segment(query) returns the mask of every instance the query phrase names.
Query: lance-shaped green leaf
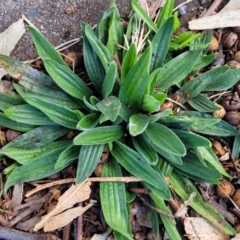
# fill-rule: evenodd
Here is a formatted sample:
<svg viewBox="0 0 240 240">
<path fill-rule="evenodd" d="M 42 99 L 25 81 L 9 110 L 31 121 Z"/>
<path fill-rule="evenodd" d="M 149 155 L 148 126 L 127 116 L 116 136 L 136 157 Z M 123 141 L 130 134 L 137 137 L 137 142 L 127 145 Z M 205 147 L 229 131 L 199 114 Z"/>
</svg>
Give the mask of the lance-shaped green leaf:
<svg viewBox="0 0 240 240">
<path fill-rule="evenodd" d="M 70 164 L 73 161 L 77 159 L 79 155 L 80 147 L 72 144 L 66 148 L 62 151 L 57 160 L 54 167 L 57 169 L 61 168 L 62 166 L 66 166 Z"/>
<path fill-rule="evenodd" d="M 5 193 L 8 189 L 8 188 L 16 184 L 17 183 L 27 182 L 42 179 L 46 177 L 50 176 L 60 171 L 66 167 L 64 164 L 61 168 L 55 169 L 54 166 L 59 155 L 62 150 L 58 152 L 54 152 L 50 157 L 43 159 L 39 161 L 38 162 L 36 158 L 35 161 L 19 167 L 15 168 L 8 178 L 4 188 Z"/>
<path fill-rule="evenodd" d="M 35 27 L 29 26 L 28 27 L 28 28 L 31 34 L 32 39 L 39 55 L 40 57 L 43 61 L 47 58 L 49 58 L 55 61 L 64 66 L 68 66 L 67 65 L 60 54 L 59 53 L 50 43 Z"/>
<path fill-rule="evenodd" d="M 199 57 L 202 51 L 198 50 L 192 50 L 183 53 L 176 57 L 171 60 L 158 70 L 159 72 L 158 79 L 159 88 L 163 91 L 167 90 L 167 89 L 173 85 L 178 83 L 184 79 L 190 72 L 195 63 Z"/>
<path fill-rule="evenodd" d="M 99 113 L 91 113 L 83 117 L 82 118 L 78 123 L 76 127 L 77 127 L 77 129 L 81 130 L 85 130 L 93 128 L 99 123 L 100 117 Z"/>
<path fill-rule="evenodd" d="M 116 120 L 119 115 L 120 110 L 122 105 L 120 101 L 117 97 L 111 96 L 101 101 L 96 104 L 96 106 L 98 109 L 100 111 L 109 119 L 113 122 Z"/>
<path fill-rule="evenodd" d="M 114 61 L 112 62 L 111 62 L 108 69 L 105 77 L 103 82 L 102 91 L 102 95 L 104 99 L 108 97 L 112 92 L 117 78 L 118 76 L 117 69 L 117 65 L 115 61 Z"/>
<path fill-rule="evenodd" d="M 117 8 L 115 1 L 110 5 L 112 5 L 114 9 L 111 14 L 109 21 L 108 36 L 108 40 L 106 46 L 113 57 L 114 54 L 118 54 L 119 59 L 121 60 L 122 58 L 122 49 L 118 50 L 117 46 L 123 46 L 124 40 L 124 34 L 123 27 L 118 9 Z"/>
<path fill-rule="evenodd" d="M 100 194 L 101 204 L 103 212 L 104 217 L 107 223 L 111 228 L 115 230 L 128 239 L 132 239 L 132 233 L 130 227 L 129 214 L 127 209 L 126 194 L 125 184 L 118 182 L 101 182 L 100 185 Z M 103 170 L 101 176 L 104 177 L 121 177 L 122 173 L 121 169 L 119 165 L 115 159 L 111 158 L 104 165 Z"/>
<path fill-rule="evenodd" d="M 204 134 L 214 136 L 236 136 L 238 133 L 236 129 L 226 122 L 222 120 L 220 120 L 220 121 L 212 125 L 209 125 L 205 127 L 201 125 L 194 124 L 190 127 L 192 131 L 193 131 Z"/>
<path fill-rule="evenodd" d="M 161 27 L 161 26 L 163 23 L 168 17 L 172 16 L 173 9 L 174 7 L 174 2 L 176 1 L 172 0 L 170 0 L 166 1 L 166 2 L 161 10 L 157 20 L 157 24 L 156 24 L 158 28 Z"/>
<path fill-rule="evenodd" d="M 226 90 L 230 88 L 237 83 L 240 78 L 240 69 L 232 69 L 228 71 L 211 80 L 205 89 L 205 91 L 219 91 Z"/>
<path fill-rule="evenodd" d="M 154 97 L 150 95 L 145 94 L 142 102 L 141 109 L 146 112 L 151 113 L 158 111 L 160 108 L 160 102 Z"/>
<path fill-rule="evenodd" d="M 157 189 L 161 191 L 161 195 L 164 199 L 168 199 L 170 198 L 170 194 L 169 189 L 162 175 L 154 170 L 145 159 L 144 157 L 143 157 L 138 153 L 125 145 L 117 141 L 113 143 L 113 148 L 111 152 L 115 159 L 128 171 L 135 176 L 139 177 L 141 179 L 149 184 L 153 186 Z"/>
<path fill-rule="evenodd" d="M 203 96 L 204 95 L 199 94 L 199 95 L 190 100 L 188 100 L 188 103 L 195 109 L 200 112 L 214 112 L 220 109 L 218 108 L 220 107 L 218 107 L 210 100 Z"/>
<path fill-rule="evenodd" d="M 114 12 L 114 7 L 110 7 L 105 11 L 101 11 L 99 14 L 97 25 L 97 31 L 98 37 L 104 45 L 106 45 L 108 37 L 108 32 L 110 17 L 112 13 L 113 10 Z"/>
<path fill-rule="evenodd" d="M 210 55 L 202 56 L 201 56 L 195 64 L 192 69 L 192 71 L 196 71 L 209 65 L 216 57 L 216 55 L 214 54 L 208 54 Z"/>
<path fill-rule="evenodd" d="M 62 106 L 54 104 L 50 102 L 45 101 L 37 97 L 25 97 L 23 98 L 27 101 L 26 102 L 34 106 L 39 109 L 47 115 L 50 119 L 56 123 L 71 129 L 76 129 L 76 126 L 78 122 L 78 118 L 75 112 L 72 110 Z"/>
<path fill-rule="evenodd" d="M 213 166 L 214 166 L 216 170 L 217 170 L 223 175 L 229 178 L 231 178 L 231 177 L 224 169 L 222 165 L 214 152 L 211 147 L 197 147 L 197 151 L 202 157 L 202 158 L 208 162 Z"/>
<path fill-rule="evenodd" d="M 238 159 L 239 158 L 240 146 L 240 134 L 238 133 L 235 137 L 233 143 L 232 152 L 232 156 L 234 160 Z"/>
<path fill-rule="evenodd" d="M 83 96 L 89 97 L 91 96 L 91 92 L 87 85 L 84 83 L 82 79 L 78 77 L 75 73 L 68 68 L 50 59 L 46 59 L 44 62 L 45 67 L 49 74 L 54 80 L 59 87 L 64 91 L 68 93 L 69 95 L 81 100 L 83 100 Z"/>
<path fill-rule="evenodd" d="M 40 160 L 46 158 L 50 156 L 55 152 L 59 153 L 67 148 L 68 148 L 72 141 L 68 140 L 66 141 L 61 141 L 48 143 L 48 144 L 41 147 L 29 149 L 18 148 L 14 147 L 8 147 L 0 150 L 1 154 L 3 154 L 8 157 L 15 160 L 22 165 L 28 164 L 29 162 L 36 161 L 36 159 Z"/>
<path fill-rule="evenodd" d="M 0 92 L 0 100 L 6 103 L 8 103 L 12 105 L 21 105 L 25 103 L 24 99 L 17 95 L 12 95 Z"/>
<path fill-rule="evenodd" d="M 140 6 L 138 2 L 136 0 L 132 0 L 132 8 L 137 14 L 146 24 L 149 28 L 155 32 L 157 32 L 158 29 L 152 20 L 147 14 Z"/>
<path fill-rule="evenodd" d="M 141 135 L 144 139 L 146 143 L 150 146 L 165 159 L 171 163 L 172 162 L 176 164 L 182 164 L 182 160 L 180 156 L 171 154 L 163 150 L 154 144 L 150 138 L 149 138 L 145 132 Z"/>
<path fill-rule="evenodd" d="M 0 113 L 0 125 L 3 127 L 14 130 L 18 131 L 25 132 L 29 131 L 35 127 L 35 126 L 23 123 L 21 123 L 14 121 L 10 119 L 1 112 Z"/>
<path fill-rule="evenodd" d="M 186 157 L 185 155 L 182 159 L 182 165 L 177 165 L 172 163 L 175 167 L 175 168 L 179 170 L 184 174 L 185 172 L 185 174 L 193 179 L 199 180 L 197 179 L 201 178 L 204 182 L 207 182 L 213 180 L 217 183 L 218 183 L 218 181 L 221 177 L 221 175 L 218 170 L 216 170 L 214 166 L 210 165 L 207 161 L 206 165 L 208 166 L 205 166 L 202 164 L 194 153 L 190 151 L 188 151 Z M 197 168 L 197 172 L 196 170 Z"/>
<path fill-rule="evenodd" d="M 189 131 L 185 131 L 176 129 L 171 129 L 181 140 L 184 144 L 186 148 L 193 148 L 202 146 L 211 147 L 211 142 L 206 138 Z"/>
<path fill-rule="evenodd" d="M 74 144 L 77 145 L 88 145 L 101 144 L 105 144 L 119 139 L 123 136 L 124 132 L 123 128 L 120 126 L 105 126 L 103 127 L 97 127 L 93 129 L 87 130 L 81 133 L 77 136 L 74 139 Z"/>
<path fill-rule="evenodd" d="M 85 25 L 82 25 L 83 39 L 83 49 L 84 53 L 83 55 L 84 63 L 86 70 L 86 71 L 96 90 L 100 93 L 102 88 L 103 80 L 105 77 L 106 72 L 103 65 L 95 51 L 95 50 L 90 43 L 89 39 L 88 38 L 85 33 Z"/>
<path fill-rule="evenodd" d="M 112 61 L 113 60 L 110 52 L 109 51 L 97 37 L 95 33 L 94 33 L 92 29 L 88 24 L 82 23 L 82 27 L 84 34 L 95 52 L 100 60 L 106 72 L 108 68 L 108 63 Z"/>
<path fill-rule="evenodd" d="M 17 122 L 24 123 L 32 125 L 48 125 L 55 124 L 52 120 L 48 118 L 45 114 L 36 108 L 28 104 L 23 104 L 25 105 L 20 105 L 11 107 L 5 110 L 4 113 L 6 116 L 13 120 Z"/>
<path fill-rule="evenodd" d="M 135 44 L 133 43 L 132 43 L 126 53 L 124 58 L 123 59 L 121 71 L 121 80 L 122 82 L 126 79 L 125 78 L 130 70 L 135 64 L 137 60 L 137 48 Z"/>
<path fill-rule="evenodd" d="M 152 41 L 153 49 L 151 62 L 150 67 L 150 72 L 152 72 L 156 69 L 162 66 L 164 60 L 168 52 L 169 45 L 172 33 L 173 25 L 174 21 L 173 17 L 169 17 L 158 30 L 154 37 Z"/>
<path fill-rule="evenodd" d="M 3 112 L 7 109 L 14 106 L 14 105 L 7 103 L 1 100 L 0 101 L 0 111 L 4 111 Z"/>
<path fill-rule="evenodd" d="M 195 192 L 197 194 L 194 198 L 190 205 L 194 210 L 204 217 L 221 230 L 230 235 L 234 235 L 236 233 L 235 231 L 224 219 L 215 209 L 208 204 L 204 202 L 193 183 L 186 178 L 178 174 L 178 175 L 174 173 L 170 175 L 170 177 L 171 185 L 174 191 L 185 201 L 189 199 L 191 194 Z"/>
<path fill-rule="evenodd" d="M 149 117 L 141 113 L 137 113 L 137 114 L 132 115 L 129 120 L 129 126 L 128 124 L 129 130 L 129 132 L 131 136 L 136 136 L 144 132 L 147 127 L 149 123 Z"/>
<path fill-rule="evenodd" d="M 140 136 L 134 137 L 132 139 L 133 144 L 136 149 L 147 161 L 150 165 L 154 165 L 157 164 L 159 158 L 157 153 L 155 149 L 146 141 L 142 135 L 138 135 Z"/>
<path fill-rule="evenodd" d="M 14 148 L 25 149 L 29 149 L 38 148 L 43 146 L 54 141 L 55 140 L 63 136 L 69 132 L 69 129 L 63 127 L 58 125 L 47 125 L 45 126 L 41 126 L 29 131 L 28 132 L 21 135 L 15 139 L 13 140 L 2 148 L 1 151 L 6 149 L 9 147 Z"/>
<path fill-rule="evenodd" d="M 78 165 L 76 179 L 76 184 L 78 184 L 82 182 L 91 175 L 94 170 L 99 162 L 101 157 L 104 145 L 100 144 L 99 145 L 81 146 L 81 147 L 78 160 Z"/>
<path fill-rule="evenodd" d="M 174 218 L 170 218 L 166 216 L 163 214 L 159 214 L 160 217 L 164 225 L 164 227 L 170 239 L 179 240 L 183 239 L 182 238 L 179 233 L 179 232 L 176 227 L 176 222 Z M 160 197 L 155 193 L 151 191 L 149 194 L 150 196 L 153 200 L 157 208 L 170 214 L 172 214 L 169 208 L 170 207 L 167 207 L 163 199 Z"/>
<path fill-rule="evenodd" d="M 214 125 L 219 122 L 221 121 L 221 120 L 209 114 L 199 112 L 195 111 L 181 111 L 181 112 L 177 114 L 177 116 L 187 122 L 187 121 L 194 122 L 189 126 L 193 129 L 204 129 Z"/>
<path fill-rule="evenodd" d="M 129 108 L 136 112 L 140 109 L 142 102 L 146 89 L 148 81 L 150 63 L 151 59 L 152 48 L 151 43 L 149 46 L 141 56 L 137 62 L 131 69 L 124 80 L 119 93 L 119 98 L 121 102 L 129 106 Z"/>
<path fill-rule="evenodd" d="M 211 70 L 201 74 L 194 79 L 186 83 L 180 88 L 180 92 L 182 92 L 186 100 L 182 99 L 181 102 L 181 103 L 185 103 L 185 101 L 189 100 L 197 96 L 206 89 L 207 86 L 211 80 L 216 78 L 223 73 L 228 70 L 228 66 L 225 66 L 221 67 L 215 68 Z"/>
<path fill-rule="evenodd" d="M 183 156 L 186 154 L 186 150 L 183 143 L 182 142 L 176 134 L 168 128 L 161 124 L 157 123 L 150 123 L 146 129 L 145 132 L 149 139 L 159 148 L 168 153 L 179 156 Z"/>
<path fill-rule="evenodd" d="M 10 76 L 15 77 L 19 75 L 20 79 L 19 79 L 21 83 L 24 79 L 30 79 L 37 84 L 37 83 L 46 87 L 53 89 L 58 89 L 58 88 L 54 81 L 47 75 L 42 72 L 37 70 L 33 68 L 28 64 L 24 64 L 24 63 L 18 60 L 5 56 L 1 55 L 3 56 L 0 56 L 0 63 L 1 67 L 5 69 Z"/>
<path fill-rule="evenodd" d="M 25 97 L 35 97 L 37 96 L 42 99 L 49 102 L 62 106 L 72 109 L 78 109 L 80 104 L 78 103 L 72 98 L 68 95 L 62 91 L 58 91 L 50 89 L 46 87 L 39 86 L 31 83 L 29 84 L 25 82 L 21 87 L 19 84 L 14 84 L 14 87 L 17 92 L 24 98 Z"/>
</svg>

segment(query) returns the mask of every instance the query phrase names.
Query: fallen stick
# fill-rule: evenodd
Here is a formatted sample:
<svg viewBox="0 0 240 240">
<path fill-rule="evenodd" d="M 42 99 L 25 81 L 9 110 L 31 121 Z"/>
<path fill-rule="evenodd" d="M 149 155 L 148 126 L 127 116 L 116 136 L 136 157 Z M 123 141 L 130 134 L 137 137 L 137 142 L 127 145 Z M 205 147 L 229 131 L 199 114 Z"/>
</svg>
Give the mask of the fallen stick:
<svg viewBox="0 0 240 240">
<path fill-rule="evenodd" d="M 50 236 L 48 236 L 53 234 L 32 234 L 17 230 L 5 227 L 1 227 L 0 225 L 0 239 L 11 240 L 15 239 L 20 240 L 48 240 Z M 57 239 L 59 238 L 54 238 Z"/>
</svg>

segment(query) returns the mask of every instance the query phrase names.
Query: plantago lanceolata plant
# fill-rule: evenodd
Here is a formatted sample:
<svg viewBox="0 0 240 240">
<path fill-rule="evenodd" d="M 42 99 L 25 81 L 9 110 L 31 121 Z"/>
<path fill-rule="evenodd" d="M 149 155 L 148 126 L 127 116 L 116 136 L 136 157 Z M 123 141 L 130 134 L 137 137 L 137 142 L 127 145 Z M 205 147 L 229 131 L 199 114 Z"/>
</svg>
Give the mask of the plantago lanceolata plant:
<svg viewBox="0 0 240 240">
<path fill-rule="evenodd" d="M 187 200 L 192 192 L 198 192 L 189 179 L 217 184 L 222 175 L 230 177 L 224 170 L 211 148 L 211 143 L 205 135 L 220 136 L 235 136 L 239 133 L 224 121 L 214 117 L 211 113 L 218 109 L 213 102 L 200 93 L 208 91 L 219 91 L 231 88 L 240 78 L 240 69 L 232 70 L 225 66 L 212 69 L 199 74 L 197 70 L 206 66 L 214 59 L 214 55 L 205 55 L 211 38 L 211 31 L 203 35 L 186 35 L 178 37 L 172 34 L 179 26 L 177 15 L 172 15 L 173 0 L 167 2 L 154 23 L 137 3 L 132 0 L 132 13 L 127 28 L 124 29 L 116 6 L 113 1 L 110 8 L 101 14 L 95 32 L 86 24 L 82 24 L 83 44 L 83 60 L 90 83 L 86 83 L 67 66 L 61 56 L 36 28 L 29 27 L 36 49 L 43 62 L 48 75 L 38 71 L 18 61 L 5 56 L 0 56 L 0 66 L 12 76 L 20 75 L 18 83 L 14 83 L 15 96 L 0 92 L 0 126 L 17 130 L 24 133 L 1 149 L 0 154 L 15 160 L 18 164 L 8 177 L 4 190 L 17 183 L 41 179 L 60 171 L 74 161 L 78 161 L 76 184 L 80 183 L 91 175 L 99 161 L 104 147 L 110 150 L 110 158 L 104 165 L 102 177 L 133 175 L 141 179 L 143 186 L 149 190 L 149 195 L 157 208 L 170 212 L 164 202 L 171 198 L 171 190 L 176 192 L 183 200 Z M 129 216 L 127 205 L 133 199 L 125 183 L 105 182 L 100 184 L 101 203 L 105 219 L 115 233 L 116 239 L 122 239 L 121 236 L 132 239 Z M 190 206 L 217 226 L 232 236 L 235 232 L 213 208 L 203 202 L 198 193 Z M 175 221 L 164 215 L 159 215 L 170 238 L 176 240 L 181 238 L 175 227 Z M 166 101 L 179 98 L 179 105 L 188 104 L 190 110 L 173 111 L 168 109 L 162 111 L 161 107 Z M 61 140 L 59 139 L 71 131 L 78 133 L 73 140 Z M 185 47 L 183 53 L 179 54 L 175 50 Z M 195 78 L 188 82 L 186 78 L 190 74 Z M 155 235 L 159 234 L 158 228 L 153 227 Z M 159 222 L 156 214 L 152 221 Z"/>
</svg>

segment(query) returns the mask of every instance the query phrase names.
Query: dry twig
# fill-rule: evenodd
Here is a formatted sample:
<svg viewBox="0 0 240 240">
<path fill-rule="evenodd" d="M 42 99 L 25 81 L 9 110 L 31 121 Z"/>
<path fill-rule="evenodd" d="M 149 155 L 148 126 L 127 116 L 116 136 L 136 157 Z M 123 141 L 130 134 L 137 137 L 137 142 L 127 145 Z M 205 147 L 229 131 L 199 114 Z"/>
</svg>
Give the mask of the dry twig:
<svg viewBox="0 0 240 240">
<path fill-rule="evenodd" d="M 222 0 L 214 0 L 214 1 L 210 7 L 208 9 L 201 17 L 206 17 L 212 15 L 212 14 L 220 4 L 221 4 Z"/>
</svg>

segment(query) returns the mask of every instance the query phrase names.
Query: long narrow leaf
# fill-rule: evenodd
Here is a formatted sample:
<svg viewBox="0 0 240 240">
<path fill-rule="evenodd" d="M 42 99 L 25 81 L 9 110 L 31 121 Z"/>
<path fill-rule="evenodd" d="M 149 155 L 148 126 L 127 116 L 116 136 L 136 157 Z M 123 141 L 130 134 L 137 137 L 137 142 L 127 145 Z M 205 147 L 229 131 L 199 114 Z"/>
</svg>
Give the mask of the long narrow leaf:
<svg viewBox="0 0 240 240">
<path fill-rule="evenodd" d="M 235 136 L 232 149 L 232 156 L 234 160 L 238 159 L 240 150 L 240 135 L 239 133 Z"/>
<path fill-rule="evenodd" d="M 181 140 L 184 144 L 186 148 L 193 148 L 202 146 L 211 147 L 211 142 L 206 138 L 196 134 L 189 131 L 178 130 L 176 129 L 171 129 Z"/>
<path fill-rule="evenodd" d="M 240 69 L 232 69 L 228 71 L 218 76 L 218 77 L 211 80 L 205 89 L 205 91 L 219 91 L 226 90 L 230 88 L 236 84 L 240 78 Z"/>
<path fill-rule="evenodd" d="M 93 129 L 87 130 L 81 133 L 76 137 L 75 136 L 74 143 L 76 145 L 86 145 L 105 144 L 119 139 L 123 136 L 124 132 L 122 127 L 120 126 L 108 126 L 104 127 L 98 127 Z"/>
<path fill-rule="evenodd" d="M 203 96 L 203 95 L 200 94 L 187 102 L 195 109 L 200 112 L 214 112 L 220 109 L 210 100 Z"/>
<path fill-rule="evenodd" d="M 152 72 L 156 69 L 162 65 L 168 52 L 169 45 L 172 33 L 173 23 L 174 22 L 173 17 L 169 17 L 163 24 L 159 29 L 154 37 L 152 41 L 153 48 L 152 57 L 151 61 L 150 72 Z"/>
<path fill-rule="evenodd" d="M 103 65 L 91 44 L 88 38 L 85 33 L 86 29 L 84 24 L 82 25 L 83 39 L 83 49 L 84 53 L 83 55 L 84 63 L 87 73 L 95 88 L 100 94 L 101 92 L 103 81 L 104 77 L 105 79 L 106 71 Z"/>
<path fill-rule="evenodd" d="M 0 150 L 1 154 L 3 154 L 8 157 L 15 160 L 22 165 L 25 165 L 31 162 L 36 161 L 36 159 L 40 160 L 40 158 L 42 159 L 47 158 L 52 155 L 56 152 L 60 152 L 68 148 L 71 143 L 71 140 L 68 140 L 64 141 L 52 142 L 44 146 L 36 148 L 29 149 L 25 149 L 13 147 L 8 147 Z"/>
<path fill-rule="evenodd" d="M 69 94 L 69 95 L 81 100 L 83 100 L 83 97 L 90 97 L 91 95 L 91 91 L 83 81 L 81 78 L 80 78 L 68 68 L 50 59 L 46 59 L 44 63 L 45 63 L 46 70 L 47 70 L 49 74 L 54 80 L 61 89 Z"/>
<path fill-rule="evenodd" d="M 42 112 L 36 108 L 28 104 L 24 104 L 26 105 L 20 105 L 12 107 L 9 108 L 4 111 L 4 114 L 11 119 L 17 122 L 33 125 L 47 125 L 56 124 L 51 120 Z"/>
<path fill-rule="evenodd" d="M 16 183 L 29 182 L 35 180 L 43 179 L 44 178 L 52 175 L 60 171 L 67 166 L 63 165 L 61 168 L 55 169 L 54 166 L 60 152 L 53 152 L 55 153 L 51 156 L 47 158 L 45 158 L 40 161 L 35 161 L 20 167 L 15 168 L 8 178 L 6 183 L 5 184 L 4 189 L 5 193 L 8 189 L 8 188 L 16 184 Z"/>
<path fill-rule="evenodd" d="M 155 32 L 157 32 L 157 30 L 158 30 L 156 26 L 152 20 L 147 14 L 140 6 L 137 2 L 136 0 L 132 0 L 132 7 L 135 12 L 136 12 L 139 17 L 143 19 L 143 21 L 147 24 L 149 28 Z"/>
<path fill-rule="evenodd" d="M 134 137 L 132 139 L 134 146 L 139 153 L 142 154 L 143 158 L 144 156 L 145 158 L 150 165 L 154 165 L 157 164 L 158 160 L 158 155 L 154 148 L 149 144 L 147 143 L 142 135 L 138 135 L 140 136 Z"/>
<path fill-rule="evenodd" d="M 99 162 L 101 157 L 104 145 L 101 144 L 99 145 L 81 146 L 81 147 L 78 160 L 78 165 L 76 179 L 76 183 L 78 184 L 82 182 L 91 175 L 94 170 Z"/>
<path fill-rule="evenodd" d="M 23 132 L 26 132 L 33 129 L 35 126 L 23 123 L 21 123 L 14 121 L 10 119 L 1 112 L 0 113 L 0 126 L 10 129 Z"/>
<path fill-rule="evenodd" d="M 193 209 L 208 220 L 217 227 L 226 233 L 230 235 L 234 235 L 236 233 L 235 231 L 223 218 L 215 209 L 203 201 L 195 186 L 186 178 L 181 176 L 174 173 L 170 175 L 171 186 L 172 185 L 174 191 L 184 200 L 188 200 L 193 192 L 197 193 L 190 205 Z"/>
<path fill-rule="evenodd" d="M 137 62 L 131 69 L 124 80 L 119 93 L 119 98 L 121 102 L 129 106 L 129 108 L 134 110 L 136 112 L 140 109 L 143 97 L 145 93 L 148 81 L 150 63 L 151 59 L 152 49 L 151 45 L 149 45 L 148 49 L 143 53 Z"/>
<path fill-rule="evenodd" d="M 126 53 L 124 58 L 123 59 L 121 71 L 121 80 L 122 82 L 126 79 L 125 78 L 132 67 L 133 67 L 137 60 L 137 49 L 135 44 L 133 43 L 132 43 Z"/>
<path fill-rule="evenodd" d="M 218 170 L 217 170 L 211 165 L 207 163 L 206 164 L 207 166 L 202 165 L 202 164 L 194 153 L 193 153 L 189 151 L 188 152 L 186 156 L 182 158 L 182 165 L 177 165 L 172 163 L 175 167 L 175 168 L 180 170 L 181 172 L 185 173 L 189 176 L 190 175 L 194 179 L 195 177 L 203 179 L 206 182 L 208 182 L 208 180 L 213 180 L 217 183 L 218 181 L 221 177 L 221 175 Z M 197 168 L 197 172 L 196 170 Z"/>
<path fill-rule="evenodd" d="M 25 82 L 21 82 L 22 87 L 18 84 L 14 84 L 14 87 L 17 92 L 23 97 L 35 97 L 37 96 L 42 99 L 49 102 L 65 107 L 72 109 L 78 109 L 80 105 L 79 103 L 78 103 L 71 97 L 62 91 L 50 89 L 46 87 L 35 85 L 34 81 L 30 83 Z"/>
<path fill-rule="evenodd" d="M 100 192 L 101 204 L 105 220 L 111 228 L 118 232 L 124 236 L 128 239 L 133 240 L 132 235 L 130 227 L 129 214 L 127 210 L 126 191 L 124 183 L 116 182 L 101 182 L 100 185 Z M 114 158 L 108 160 L 104 165 L 101 177 L 121 177 L 122 175 L 121 169 L 119 165 Z"/>
<path fill-rule="evenodd" d="M 24 97 L 25 101 L 39 109 L 47 115 L 50 119 L 56 123 L 71 129 L 76 129 L 76 126 L 78 122 L 78 118 L 75 112 L 70 109 L 48 102 L 36 97 Z"/>
<path fill-rule="evenodd" d="M 197 96 L 206 89 L 207 86 L 211 80 L 216 78 L 228 70 L 228 66 L 224 66 L 222 67 L 215 68 L 202 74 L 198 76 L 194 79 L 184 84 L 180 89 L 180 90 L 183 94 L 186 100 L 184 100 L 186 101 L 181 100 L 181 103 L 186 103 L 184 102 L 193 98 Z"/>
<path fill-rule="evenodd" d="M 163 214 L 159 214 L 160 217 L 163 222 L 165 229 L 170 239 L 179 240 L 181 240 L 182 239 L 176 227 L 176 221 L 173 219 L 171 219 Z M 161 198 L 156 194 L 153 192 L 148 193 L 153 200 L 157 208 L 170 214 L 172 214 L 171 213 L 170 209 L 166 206 L 164 200 Z"/>
<path fill-rule="evenodd" d="M 164 199 L 168 199 L 170 198 L 170 194 L 169 189 L 163 177 L 163 176 L 156 172 L 140 154 L 134 151 L 125 145 L 119 142 L 114 142 L 112 151 L 111 152 L 115 159 L 127 170 L 135 176 L 136 176 L 142 179 L 159 190 L 161 191 L 161 195 Z"/>
<path fill-rule="evenodd" d="M 41 126 L 29 131 L 28 132 L 21 135 L 6 145 L 1 149 L 1 151 L 6 149 L 10 147 L 13 148 L 25 149 L 29 149 L 38 148 L 44 146 L 49 143 L 50 143 L 59 138 L 63 136 L 69 132 L 69 129 L 62 127 L 58 125 L 47 125 L 45 126 Z"/>
<path fill-rule="evenodd" d="M 40 57 L 43 61 L 47 58 L 49 58 L 57 62 L 62 65 L 67 67 L 67 65 L 60 54 L 58 52 L 50 43 L 35 27 L 29 26 L 28 27 L 28 28 L 30 32 L 34 43 L 38 53 Z"/>
<path fill-rule="evenodd" d="M 115 61 L 114 61 L 112 62 L 111 62 L 108 69 L 105 77 L 103 82 L 102 91 L 102 95 L 104 99 L 108 97 L 112 92 L 117 78 L 118 76 L 117 69 L 117 65 Z"/>
<path fill-rule="evenodd" d="M 150 123 L 145 131 L 150 140 L 158 147 L 164 151 L 171 154 L 179 156 L 183 156 L 186 154 L 186 150 L 182 142 L 177 135 L 168 128 L 161 124 L 157 123 Z"/>
<path fill-rule="evenodd" d="M 20 82 L 22 82 L 22 80 L 27 78 L 32 80 L 34 82 L 49 88 L 54 89 L 58 89 L 58 88 L 54 81 L 46 74 L 33 68 L 29 65 L 17 60 L 10 57 L 1 55 L 0 58 L 0 66 L 5 69 L 10 76 L 15 77 L 19 75 L 20 77 Z"/>
<path fill-rule="evenodd" d="M 159 87 L 163 92 L 173 85 L 178 83 L 184 79 L 190 72 L 195 63 L 198 59 L 200 55 L 201 51 L 199 50 L 192 50 L 183 53 L 178 56 L 174 58 L 162 67 L 159 70 L 159 77 L 158 75 L 159 82 L 158 80 Z"/>
<path fill-rule="evenodd" d="M 79 155 L 80 147 L 72 144 L 66 148 L 64 149 L 66 150 L 62 151 L 57 160 L 54 167 L 57 169 L 61 168 L 62 166 L 66 166 L 70 164 L 73 161 L 77 159 Z"/>
</svg>

